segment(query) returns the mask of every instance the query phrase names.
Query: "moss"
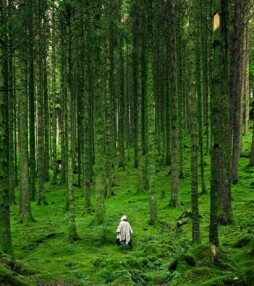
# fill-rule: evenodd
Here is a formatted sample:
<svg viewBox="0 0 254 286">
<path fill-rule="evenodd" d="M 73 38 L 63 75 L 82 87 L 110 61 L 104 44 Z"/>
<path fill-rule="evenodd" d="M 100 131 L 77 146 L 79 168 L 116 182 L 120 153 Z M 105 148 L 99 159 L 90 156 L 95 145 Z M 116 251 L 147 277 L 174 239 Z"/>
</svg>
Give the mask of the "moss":
<svg viewBox="0 0 254 286">
<path fill-rule="evenodd" d="M 186 285 L 202 285 L 201 283 L 205 280 L 206 280 L 214 276 L 217 276 L 219 272 L 218 272 L 214 269 L 212 269 L 208 267 L 194 267 L 189 270 L 185 271 L 183 275 L 184 281 L 188 281 L 189 284 Z"/>
<path fill-rule="evenodd" d="M 160 251 L 159 247 L 155 244 L 148 244 L 146 247 L 145 245 L 144 252 L 147 256 L 148 255 L 155 255 L 159 253 Z"/>
<path fill-rule="evenodd" d="M 0 264 L 0 284 L 3 285 L 22 286 L 30 286 L 35 285 L 35 282 L 32 281 L 27 278 L 12 271 L 4 266 L 5 265 Z"/>
<path fill-rule="evenodd" d="M 237 285 L 239 284 L 234 284 L 235 282 L 237 283 L 236 280 L 235 280 L 233 275 L 232 274 L 230 275 L 224 275 L 224 276 L 222 275 L 218 277 L 213 278 L 203 283 L 203 285 L 208 286 L 218 286 L 233 285 Z"/>
<path fill-rule="evenodd" d="M 238 285 L 245 286 L 253 285 L 254 278 L 253 263 L 248 266 L 245 266 L 245 268 L 241 269 L 238 270 L 234 275 L 235 278 L 237 278 Z"/>
<path fill-rule="evenodd" d="M 252 238 L 250 245 L 250 247 L 249 254 L 250 254 L 254 256 L 254 239 Z"/>
<path fill-rule="evenodd" d="M 190 254 L 186 254 L 188 255 L 184 255 L 184 257 L 183 257 L 187 264 L 190 266 L 194 267 L 196 265 L 196 261 L 194 257 Z"/>
<path fill-rule="evenodd" d="M 209 246 L 200 244 L 192 247 L 189 250 L 183 257 L 187 264 L 191 266 L 197 265 L 200 266 L 206 266 L 211 264 L 210 254 L 209 252 L 208 247 Z"/>
<path fill-rule="evenodd" d="M 127 258 L 124 262 L 123 260 L 122 265 L 128 269 L 134 268 L 135 269 L 140 269 L 142 268 L 141 263 L 141 262 L 134 258 L 130 257 L 131 258 Z"/>
<path fill-rule="evenodd" d="M 129 274 L 122 274 L 124 275 L 120 276 L 114 280 L 114 281 L 108 284 L 108 285 L 115 286 L 120 286 L 118 285 L 127 286 L 131 286 L 138 285 L 131 279 L 131 275 Z"/>
<path fill-rule="evenodd" d="M 249 235 L 245 235 L 243 236 L 234 243 L 233 246 L 239 248 L 243 247 L 249 244 L 250 244 L 250 243 L 252 239 L 253 238 Z"/>
<path fill-rule="evenodd" d="M 42 208 L 35 203 L 31 202 L 32 213 L 38 222 L 26 226 L 17 223 L 19 212 L 18 204 L 11 206 L 11 215 L 13 246 L 16 255 L 21 261 L 26 263 L 22 267 L 17 261 L 5 268 L 9 272 L 16 267 L 17 274 L 9 273 L 13 276 L 30 282 L 25 276 L 29 275 L 41 285 L 85 285 L 120 285 L 162 285 L 183 286 L 204 285 L 204 283 L 214 283 L 224 281 L 228 283 L 236 276 L 241 286 L 250 285 L 254 279 L 252 274 L 254 246 L 251 242 L 244 242 L 241 247 L 233 247 L 234 243 L 238 242 L 245 236 L 253 236 L 253 203 L 254 199 L 253 188 L 250 184 L 254 179 L 249 174 L 245 175 L 247 162 L 246 158 L 239 158 L 239 177 L 242 183 L 240 192 L 239 185 L 232 185 L 232 208 L 238 225 L 219 226 L 220 243 L 218 260 L 216 265 L 212 265 L 208 247 L 209 227 L 209 195 L 199 196 L 200 213 L 203 217 L 200 221 L 200 233 L 203 244 L 197 245 L 191 245 L 191 223 L 186 224 L 183 228 L 176 229 L 175 223 L 183 211 L 182 207 L 174 209 L 166 208 L 170 191 L 170 180 L 168 174 L 168 168 L 162 164 L 158 167 L 156 185 L 158 209 L 158 222 L 153 226 L 149 225 L 149 193 L 136 194 L 137 173 L 132 164 L 132 160 L 126 162 L 126 171 L 116 168 L 114 191 L 115 195 L 105 201 L 107 213 L 103 226 L 91 225 L 94 214 L 84 214 L 83 203 L 83 188 L 75 188 L 75 205 L 77 230 L 82 241 L 72 244 L 68 243 L 68 218 L 67 213 L 63 211 L 65 202 L 65 189 L 60 186 L 50 186 L 46 183 L 45 187 L 51 189 L 47 194 L 47 200 L 52 203 Z M 120 247 L 115 244 L 116 230 L 120 218 L 123 213 L 127 215 L 133 229 L 133 250 L 123 254 Z M 189 161 L 186 159 L 185 176 L 181 183 L 181 196 L 185 209 L 190 209 L 191 201 L 189 188 L 191 179 Z M 40 270 L 41 274 L 33 274 L 25 265 L 29 265 L 33 268 Z M 174 261 L 178 261 L 174 271 L 168 268 Z M 245 147 L 250 145 L 251 140 L 244 136 Z M 95 192 L 91 192 L 92 205 L 95 205 Z M 209 177 L 209 163 L 205 169 Z M 162 190 L 165 190 L 165 198 L 161 198 Z M 209 162 L 208 155 L 205 160 Z"/>
</svg>

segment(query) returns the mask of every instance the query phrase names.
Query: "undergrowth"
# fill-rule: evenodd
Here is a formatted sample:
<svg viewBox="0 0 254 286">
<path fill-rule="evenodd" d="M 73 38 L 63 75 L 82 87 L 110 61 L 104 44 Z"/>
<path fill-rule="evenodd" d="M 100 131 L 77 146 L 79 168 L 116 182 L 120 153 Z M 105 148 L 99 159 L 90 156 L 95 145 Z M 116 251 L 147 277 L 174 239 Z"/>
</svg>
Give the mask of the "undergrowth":
<svg viewBox="0 0 254 286">
<path fill-rule="evenodd" d="M 17 285 L 8 283 L 10 274 L 20 280 L 20 285 L 37 285 L 41 286 L 58 285 L 129 285 L 217 285 L 254 285 L 254 248 L 253 243 L 254 209 L 253 168 L 248 167 L 251 134 L 243 138 L 243 154 L 239 163 L 239 184 L 232 186 L 232 205 L 235 224 L 219 227 L 220 246 L 218 260 L 214 265 L 211 261 L 208 248 L 209 222 L 209 180 L 210 176 L 209 157 L 206 157 L 206 179 L 208 194 L 199 196 L 201 237 L 202 241 L 200 245 L 192 245 L 191 238 L 191 218 L 187 218 L 187 223 L 178 229 L 176 222 L 185 210 L 190 211 L 191 207 L 190 199 L 191 193 L 189 157 L 189 149 L 186 149 L 184 178 L 180 180 L 181 206 L 175 209 L 168 207 L 170 196 L 170 181 L 169 168 L 161 164 L 162 158 L 157 160 L 157 176 L 156 183 L 158 219 L 154 226 L 149 225 L 149 192 L 137 193 L 137 171 L 132 166 L 132 161 L 127 162 L 126 170 L 116 169 L 114 195 L 106 201 L 106 218 L 104 223 L 98 227 L 93 224 L 94 214 L 84 214 L 83 201 L 83 189 L 75 187 L 75 206 L 77 230 L 81 240 L 71 244 L 68 240 L 68 214 L 65 210 L 65 196 L 66 188 L 48 183 L 45 186 L 48 205 L 38 206 L 36 202 L 31 203 L 32 212 L 36 221 L 28 225 L 19 224 L 19 204 L 11 206 L 11 219 L 13 246 L 15 258 L 33 271 L 22 272 L 8 263 L 2 264 L 0 277 L 1 285 Z M 116 229 L 120 218 L 123 214 L 127 215 L 133 229 L 133 250 L 128 249 L 124 255 L 121 251 L 121 247 L 116 245 Z M 92 190 L 92 200 L 94 204 L 94 190 Z"/>
</svg>

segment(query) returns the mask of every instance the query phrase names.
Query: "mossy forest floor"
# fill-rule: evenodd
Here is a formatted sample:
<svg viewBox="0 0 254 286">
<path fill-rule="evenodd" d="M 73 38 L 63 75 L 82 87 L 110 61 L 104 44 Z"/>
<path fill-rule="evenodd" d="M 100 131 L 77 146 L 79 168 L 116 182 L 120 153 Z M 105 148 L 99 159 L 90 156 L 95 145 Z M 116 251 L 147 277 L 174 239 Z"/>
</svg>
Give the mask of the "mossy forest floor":
<svg viewBox="0 0 254 286">
<path fill-rule="evenodd" d="M 206 174 L 208 194 L 199 196 L 201 232 L 201 245 L 196 246 L 191 244 L 191 218 L 187 218 L 187 224 L 177 229 L 176 224 L 184 209 L 189 211 L 191 207 L 190 202 L 191 190 L 190 185 L 189 148 L 185 148 L 185 178 L 180 180 L 181 207 L 173 209 L 168 207 L 170 196 L 170 183 L 169 168 L 157 161 L 157 179 L 156 183 L 158 210 L 158 221 L 155 226 L 149 226 L 149 195 L 146 191 L 141 194 L 137 194 L 137 171 L 132 166 L 132 162 L 127 162 L 126 170 L 116 169 L 114 196 L 106 200 L 106 219 L 104 225 L 96 226 L 92 224 L 94 214 L 88 215 L 84 213 L 82 188 L 75 188 L 75 198 L 77 230 L 81 240 L 74 243 L 68 243 L 68 213 L 64 210 L 66 188 L 46 184 L 48 205 L 38 206 L 35 202 L 31 203 L 32 212 L 36 222 L 28 225 L 19 224 L 19 209 L 18 204 L 11 207 L 11 225 L 15 260 L 0 255 L 0 285 L 37 285 L 41 286 L 50 285 L 129 285 L 225 285 L 254 285 L 254 254 L 250 252 L 253 248 L 254 226 L 254 168 L 248 167 L 250 150 L 251 135 L 243 137 L 244 143 L 239 168 L 239 184 L 232 186 L 232 202 L 235 224 L 219 227 L 220 246 L 217 264 L 212 265 L 208 247 L 209 223 L 209 198 L 210 158 L 206 157 Z M 116 245 L 116 229 L 122 214 L 126 214 L 134 232 L 132 239 L 134 248 L 122 254 L 121 247 Z M 166 196 L 161 196 L 164 191 Z"/>
</svg>

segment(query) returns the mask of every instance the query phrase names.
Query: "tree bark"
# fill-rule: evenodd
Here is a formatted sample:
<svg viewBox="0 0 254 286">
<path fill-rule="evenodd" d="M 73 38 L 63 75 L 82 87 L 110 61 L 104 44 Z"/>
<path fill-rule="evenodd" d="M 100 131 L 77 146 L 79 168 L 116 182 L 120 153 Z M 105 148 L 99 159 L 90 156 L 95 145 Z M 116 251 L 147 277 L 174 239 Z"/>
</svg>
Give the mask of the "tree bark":
<svg viewBox="0 0 254 286">
<path fill-rule="evenodd" d="M 9 74 L 8 65 L 8 50 L 7 52 L 8 37 L 5 29 L 7 24 L 6 6 L 6 2 L 2 0 L 0 2 L 0 70 L 1 74 L 0 81 L 0 145 L 0 251 L 6 253 L 11 254 L 13 253 L 10 226 L 10 202 L 9 198 L 8 177 L 9 158 L 8 157 L 9 133 L 8 128 L 8 80 Z"/>
</svg>

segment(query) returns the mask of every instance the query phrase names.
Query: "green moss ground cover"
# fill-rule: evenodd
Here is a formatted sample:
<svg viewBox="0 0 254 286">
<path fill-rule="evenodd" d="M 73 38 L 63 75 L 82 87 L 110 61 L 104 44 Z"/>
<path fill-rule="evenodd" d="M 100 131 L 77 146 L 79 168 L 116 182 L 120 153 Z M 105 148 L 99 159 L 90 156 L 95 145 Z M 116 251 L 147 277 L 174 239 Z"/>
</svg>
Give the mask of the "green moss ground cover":
<svg viewBox="0 0 254 286">
<path fill-rule="evenodd" d="M 208 248 L 209 222 L 209 157 L 204 158 L 207 162 L 206 173 L 208 195 L 203 195 L 199 197 L 201 220 L 201 245 L 196 246 L 191 244 L 191 218 L 187 218 L 188 222 L 180 228 L 176 228 L 176 223 L 184 210 L 190 210 L 190 176 L 188 147 L 185 155 L 186 166 L 184 179 L 180 179 L 181 207 L 174 209 L 168 207 L 170 196 L 170 182 L 169 169 L 158 160 L 157 165 L 157 180 L 156 184 L 158 207 L 158 220 L 155 226 L 149 226 L 149 195 L 146 191 L 141 194 L 137 194 L 137 171 L 132 167 L 132 163 L 128 161 L 126 170 L 116 169 L 116 185 L 114 189 L 114 196 L 106 200 L 106 219 L 104 225 L 96 226 L 93 223 L 94 214 L 84 214 L 83 201 L 83 189 L 75 188 L 76 220 L 78 233 L 81 240 L 71 245 L 68 240 L 68 214 L 64 209 L 66 188 L 47 184 L 47 206 L 38 206 L 34 201 L 31 205 L 33 216 L 37 221 L 29 225 L 18 224 L 18 204 L 11 207 L 11 218 L 14 253 L 20 264 L 33 270 L 25 272 L 19 271 L 13 265 L 0 267 L 2 285 L 100 285 L 217 285 L 254 285 L 254 256 L 253 252 L 254 222 L 254 168 L 248 168 L 251 134 L 243 138 L 243 155 L 240 159 L 239 169 L 240 173 L 239 183 L 232 187 L 232 202 L 235 224 L 219 227 L 220 241 L 219 259 L 216 264 L 212 265 Z M 115 242 L 116 236 L 116 229 L 120 218 L 123 214 L 127 215 L 134 231 L 133 238 L 134 248 L 123 254 Z M 8 271 L 12 271 L 20 282 L 8 282 Z M 164 190 L 167 196 L 161 196 Z"/>
</svg>

